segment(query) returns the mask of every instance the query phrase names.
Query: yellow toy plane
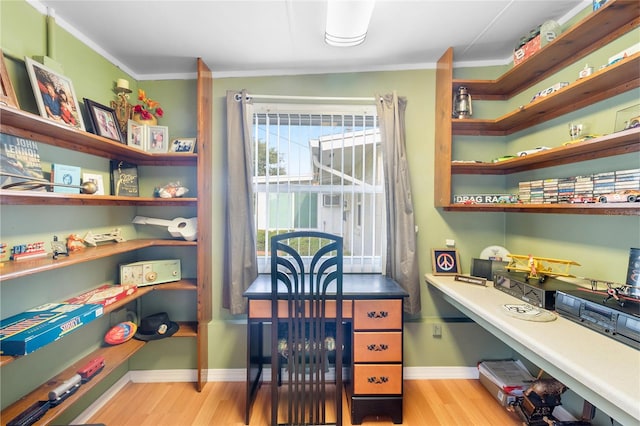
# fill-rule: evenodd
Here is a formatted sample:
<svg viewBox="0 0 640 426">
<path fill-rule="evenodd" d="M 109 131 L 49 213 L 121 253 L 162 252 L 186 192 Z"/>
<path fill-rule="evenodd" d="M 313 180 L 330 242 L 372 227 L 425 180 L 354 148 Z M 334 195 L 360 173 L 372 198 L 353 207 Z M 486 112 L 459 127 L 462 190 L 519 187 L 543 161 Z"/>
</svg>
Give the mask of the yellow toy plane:
<svg viewBox="0 0 640 426">
<path fill-rule="evenodd" d="M 518 271 L 527 272 L 525 282 L 532 278 L 538 280 L 541 284 L 550 276 L 552 277 L 556 276 L 573 277 L 575 276 L 569 273 L 571 265 L 581 266 L 576 261 L 550 258 L 538 257 L 530 255 L 518 255 L 510 254 L 511 261 L 506 267 L 506 271 Z M 557 265 L 558 270 L 553 270 L 552 265 Z"/>
</svg>

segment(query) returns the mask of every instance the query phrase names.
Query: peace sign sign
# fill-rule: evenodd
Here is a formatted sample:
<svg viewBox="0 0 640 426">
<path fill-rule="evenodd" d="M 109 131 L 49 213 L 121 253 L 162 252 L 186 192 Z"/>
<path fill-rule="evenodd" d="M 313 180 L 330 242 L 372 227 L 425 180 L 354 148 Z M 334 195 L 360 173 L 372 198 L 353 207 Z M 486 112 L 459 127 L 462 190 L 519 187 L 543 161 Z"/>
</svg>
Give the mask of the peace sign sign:
<svg viewBox="0 0 640 426">
<path fill-rule="evenodd" d="M 451 275 L 459 273 L 459 259 L 458 255 L 457 250 L 453 249 L 448 250 L 446 249 L 442 250 L 434 249 L 432 262 L 433 264 L 434 274 Z"/>
</svg>

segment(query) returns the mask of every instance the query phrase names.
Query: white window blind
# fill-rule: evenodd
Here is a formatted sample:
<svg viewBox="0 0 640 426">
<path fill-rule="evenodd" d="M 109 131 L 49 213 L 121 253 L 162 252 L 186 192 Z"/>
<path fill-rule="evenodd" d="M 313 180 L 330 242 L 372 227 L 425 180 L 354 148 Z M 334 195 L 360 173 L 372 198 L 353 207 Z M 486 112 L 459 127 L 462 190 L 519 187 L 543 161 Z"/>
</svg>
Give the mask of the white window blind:
<svg viewBox="0 0 640 426">
<path fill-rule="evenodd" d="M 316 230 L 342 236 L 344 240 L 344 271 L 354 273 L 381 272 L 383 249 L 386 245 L 385 212 L 382 155 L 375 105 L 344 105 L 338 106 L 253 103 L 253 169 L 255 224 L 259 265 L 259 273 L 269 273 L 270 237 L 276 234 L 298 230 Z M 311 254 L 316 249 L 301 241 L 299 249 L 303 256 Z"/>
</svg>

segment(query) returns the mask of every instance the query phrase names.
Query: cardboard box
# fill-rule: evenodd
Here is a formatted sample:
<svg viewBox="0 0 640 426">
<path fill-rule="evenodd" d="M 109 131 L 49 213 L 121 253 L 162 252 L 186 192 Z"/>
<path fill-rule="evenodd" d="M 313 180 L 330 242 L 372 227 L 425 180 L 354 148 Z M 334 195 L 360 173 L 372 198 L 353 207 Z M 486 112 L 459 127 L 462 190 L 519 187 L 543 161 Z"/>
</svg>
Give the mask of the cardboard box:
<svg viewBox="0 0 640 426">
<path fill-rule="evenodd" d="M 104 310 L 104 306 L 97 304 L 81 304 L 49 303 L 31 309 L 0 321 L 0 354 L 5 355 L 26 355 L 72 332 L 82 326 L 101 316 Z"/>
<path fill-rule="evenodd" d="M 522 47 L 514 51 L 514 67 L 527 59 L 541 48 L 541 39 L 540 35 L 538 35 L 530 40 Z"/>
<path fill-rule="evenodd" d="M 111 285 L 107 284 L 66 300 L 63 302 L 70 304 L 99 304 L 105 307 L 110 305 L 130 295 L 134 294 L 137 290 L 137 286 L 133 285 Z"/>
<path fill-rule="evenodd" d="M 515 402 L 531 384 L 536 379 L 526 369 L 520 361 L 505 360 L 503 361 L 485 361 L 478 364 L 480 382 L 502 405 L 506 407 Z"/>
</svg>

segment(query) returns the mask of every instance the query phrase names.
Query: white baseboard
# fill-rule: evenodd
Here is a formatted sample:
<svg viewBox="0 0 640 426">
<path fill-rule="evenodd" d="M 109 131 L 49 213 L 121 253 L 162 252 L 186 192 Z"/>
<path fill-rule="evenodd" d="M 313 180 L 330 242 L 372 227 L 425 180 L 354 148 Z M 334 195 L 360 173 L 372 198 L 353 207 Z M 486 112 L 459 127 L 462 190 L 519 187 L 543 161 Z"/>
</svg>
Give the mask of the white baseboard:
<svg viewBox="0 0 640 426">
<path fill-rule="evenodd" d="M 128 373 L 122 377 L 96 400 L 90 405 L 77 417 L 72 422 L 72 424 L 86 424 L 91 417 L 113 397 L 128 383 L 131 381 Z"/>
<path fill-rule="evenodd" d="M 78 416 L 72 423 L 77 424 L 85 423 L 129 382 L 138 383 L 183 382 L 195 382 L 197 377 L 197 370 L 178 369 L 176 370 L 137 370 L 128 372 Z M 405 367 L 403 371 L 405 380 L 452 379 L 478 379 L 478 371 L 476 367 Z M 207 374 L 207 381 L 214 382 L 242 382 L 246 380 L 246 369 L 208 369 Z M 271 368 L 265 368 L 263 372 L 263 381 L 271 381 Z"/>
</svg>

